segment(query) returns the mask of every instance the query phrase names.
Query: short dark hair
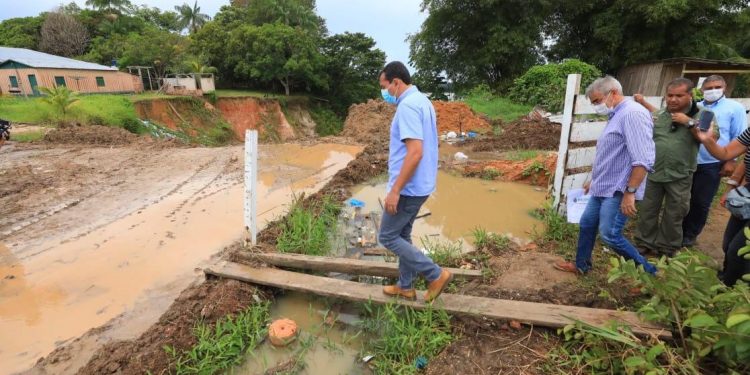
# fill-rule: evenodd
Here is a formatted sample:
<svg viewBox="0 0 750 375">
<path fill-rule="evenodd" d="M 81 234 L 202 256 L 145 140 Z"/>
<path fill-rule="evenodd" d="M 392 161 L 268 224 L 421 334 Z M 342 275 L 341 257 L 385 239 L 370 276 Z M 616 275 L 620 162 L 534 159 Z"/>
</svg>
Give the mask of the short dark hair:
<svg viewBox="0 0 750 375">
<path fill-rule="evenodd" d="M 412 82 L 410 74 L 406 66 L 402 63 L 398 61 L 394 61 L 389 63 L 382 69 L 381 74 L 384 74 L 387 81 L 392 82 L 396 78 L 401 79 L 404 83 L 409 84 Z"/>
<path fill-rule="evenodd" d="M 711 75 L 707 77 L 706 77 L 702 84 L 703 85 L 704 85 L 709 82 L 714 82 L 718 81 L 723 83 L 726 87 L 726 82 L 724 78 L 720 75 Z"/>
<path fill-rule="evenodd" d="M 685 86 L 687 92 L 691 94 L 692 94 L 692 90 L 694 87 L 692 80 L 682 77 L 674 79 L 667 84 L 667 89 L 678 87 Z"/>
</svg>

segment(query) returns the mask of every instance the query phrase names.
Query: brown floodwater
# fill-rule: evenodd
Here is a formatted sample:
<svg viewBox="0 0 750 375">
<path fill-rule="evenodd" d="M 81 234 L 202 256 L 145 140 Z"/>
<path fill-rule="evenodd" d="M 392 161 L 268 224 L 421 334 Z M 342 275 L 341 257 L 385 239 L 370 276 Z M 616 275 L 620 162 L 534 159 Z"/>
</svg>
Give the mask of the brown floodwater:
<svg viewBox="0 0 750 375">
<path fill-rule="evenodd" d="M 301 358 L 304 368 L 297 374 L 306 375 L 322 375 L 337 374 L 356 375 L 365 373 L 365 368 L 359 355 L 364 348 L 364 338 L 357 327 L 359 322 L 358 312 L 354 310 L 348 311 L 337 311 L 344 307 L 329 305 L 326 299 L 309 294 L 289 292 L 280 296 L 272 306 L 270 313 L 272 320 L 283 318 L 291 319 L 297 323 L 300 333 L 296 341 L 285 347 L 279 348 L 272 345 L 266 340 L 257 348 L 246 356 L 244 363 L 230 372 L 234 375 L 250 375 L 263 374 L 268 370 L 288 361 L 293 358 Z M 337 317 L 335 319 L 325 319 L 329 315 Z"/>
<path fill-rule="evenodd" d="M 20 259 L 0 243 L 0 374 L 11 373 L 29 368 L 39 357 L 47 354 L 61 344 L 105 323 L 140 304 L 154 304 L 166 309 L 165 292 L 170 300 L 200 275 L 199 267 L 205 264 L 212 255 L 243 236 L 243 185 L 236 177 L 208 176 L 204 180 L 194 179 L 177 188 L 176 192 L 138 212 L 133 212 L 83 236 L 44 244 L 41 248 L 50 250 Z M 362 150 L 359 146 L 320 144 L 312 146 L 288 145 L 261 146 L 259 182 L 258 217 L 260 228 L 283 213 L 295 194 L 317 191 Z M 134 317 L 131 332 L 143 331 L 158 317 L 159 313 L 150 319 Z"/>
<path fill-rule="evenodd" d="M 521 240 L 529 240 L 535 228 L 542 230 L 542 222 L 529 215 L 532 210 L 540 207 L 545 201 L 546 194 L 537 188 L 524 184 L 484 180 L 457 176 L 441 170 L 438 173 L 436 192 L 431 195 L 422 208 L 420 215 L 430 213 L 430 215 L 416 220 L 413 229 L 413 237 L 415 244 L 419 246 L 419 239 L 426 237 L 433 239 L 462 242 L 466 250 L 471 249 L 472 233 L 478 227 L 490 232 L 510 235 Z M 353 198 L 366 202 L 365 211 L 381 211 L 379 200 L 385 198 L 387 185 L 385 181 L 357 186 L 352 190 Z"/>
</svg>

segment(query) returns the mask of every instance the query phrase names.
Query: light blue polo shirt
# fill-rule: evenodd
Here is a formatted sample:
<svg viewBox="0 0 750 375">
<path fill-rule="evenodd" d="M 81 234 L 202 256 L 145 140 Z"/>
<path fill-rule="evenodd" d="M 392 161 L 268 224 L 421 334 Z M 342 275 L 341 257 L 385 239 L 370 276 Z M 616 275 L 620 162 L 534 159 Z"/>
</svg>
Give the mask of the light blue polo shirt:
<svg viewBox="0 0 750 375">
<path fill-rule="evenodd" d="M 423 141 L 423 156 L 414 174 L 401 191 L 401 195 L 410 196 L 427 196 L 435 191 L 438 165 L 438 139 L 436 123 L 436 114 L 431 101 L 414 86 L 403 92 L 397 101 L 397 109 L 391 125 L 389 151 L 389 162 L 388 166 L 389 180 L 387 188 L 390 191 L 399 175 L 405 158 L 407 154 L 407 149 L 404 140 L 409 139 L 418 139 Z"/>
<path fill-rule="evenodd" d="M 740 135 L 747 127 L 747 116 L 743 105 L 733 100 L 722 97 L 716 102 L 708 104 L 705 100 L 699 103 L 708 110 L 714 112 L 715 117 L 715 121 L 719 128 L 720 132 L 720 137 L 717 143 L 722 146 L 725 146 Z M 698 155 L 698 164 L 718 163 L 720 161 L 709 154 L 704 145 L 701 144 Z"/>
</svg>

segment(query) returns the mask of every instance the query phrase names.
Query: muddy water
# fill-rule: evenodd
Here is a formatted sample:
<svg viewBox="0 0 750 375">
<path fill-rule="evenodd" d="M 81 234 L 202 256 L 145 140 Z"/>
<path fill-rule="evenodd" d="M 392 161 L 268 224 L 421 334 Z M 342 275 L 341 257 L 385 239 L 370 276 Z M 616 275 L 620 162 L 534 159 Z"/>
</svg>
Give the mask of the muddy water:
<svg viewBox="0 0 750 375">
<path fill-rule="evenodd" d="M 324 299 L 307 294 L 297 293 L 288 293 L 278 298 L 272 307 L 271 319 L 287 318 L 295 321 L 300 329 L 300 335 L 295 342 L 284 348 L 276 348 L 266 340 L 261 346 L 248 355 L 244 364 L 230 373 L 237 375 L 250 375 L 263 374 L 268 370 L 288 361 L 293 358 L 302 358 L 304 369 L 298 374 L 311 375 L 345 374 L 350 375 L 363 374 L 364 370 L 359 355 L 363 348 L 364 339 L 356 328 L 358 319 L 356 311 L 341 312 L 336 306 L 328 306 Z"/>
<path fill-rule="evenodd" d="M 37 254 L 20 256 L 0 246 L 0 373 L 10 373 L 26 369 L 57 346 L 134 308 L 136 303 L 157 306 L 149 311 L 140 308 L 129 322 L 128 333 L 135 335 L 153 323 L 176 295 L 200 275 L 199 267 L 205 264 L 214 253 L 243 236 L 243 186 L 238 176 L 226 177 L 224 170 L 214 171 L 199 171 L 156 203 L 118 219 L 86 235 L 43 244 Z M 261 146 L 258 211 L 261 226 L 283 213 L 293 194 L 319 190 L 335 172 L 344 167 L 361 149 L 357 147 L 337 145 L 318 145 L 307 147 L 296 145 Z"/>
<path fill-rule="evenodd" d="M 541 229 L 541 222 L 530 216 L 530 211 L 541 206 L 545 200 L 545 193 L 525 184 L 491 181 L 455 176 L 441 170 L 438 174 L 436 191 L 426 202 L 419 215 L 430 213 L 430 215 L 416 220 L 413 229 L 413 237 L 415 244 L 419 244 L 419 239 L 426 236 L 432 239 L 455 241 L 462 241 L 466 250 L 470 249 L 473 230 L 478 227 L 497 233 L 508 234 L 520 239 L 529 239 L 535 226 Z M 380 210 L 379 198 L 385 198 L 387 183 L 381 183 L 362 185 L 352 190 L 353 197 L 366 202 L 366 211 Z"/>
</svg>

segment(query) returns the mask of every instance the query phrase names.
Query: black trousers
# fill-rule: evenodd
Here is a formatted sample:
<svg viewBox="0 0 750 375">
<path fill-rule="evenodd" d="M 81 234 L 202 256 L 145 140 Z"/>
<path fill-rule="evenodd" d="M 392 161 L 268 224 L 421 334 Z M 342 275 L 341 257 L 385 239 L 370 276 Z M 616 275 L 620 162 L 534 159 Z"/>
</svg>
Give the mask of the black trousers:
<svg viewBox="0 0 750 375">
<path fill-rule="evenodd" d="M 748 240 L 744 234 L 744 227 L 750 227 L 750 220 L 743 220 L 732 216 L 728 221 L 723 240 L 722 248 L 725 254 L 723 269 L 723 280 L 726 285 L 731 286 L 745 274 L 750 274 L 750 260 L 747 260 L 737 254 L 739 249 L 746 246 Z"/>
<path fill-rule="evenodd" d="M 720 184 L 720 175 L 722 164 L 721 162 L 706 164 L 699 164 L 696 171 L 693 176 L 693 182 L 691 192 L 690 208 L 688 213 L 683 220 L 683 238 L 693 240 L 702 232 L 707 220 L 713 199 L 717 192 Z"/>
</svg>

